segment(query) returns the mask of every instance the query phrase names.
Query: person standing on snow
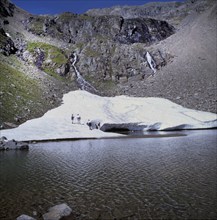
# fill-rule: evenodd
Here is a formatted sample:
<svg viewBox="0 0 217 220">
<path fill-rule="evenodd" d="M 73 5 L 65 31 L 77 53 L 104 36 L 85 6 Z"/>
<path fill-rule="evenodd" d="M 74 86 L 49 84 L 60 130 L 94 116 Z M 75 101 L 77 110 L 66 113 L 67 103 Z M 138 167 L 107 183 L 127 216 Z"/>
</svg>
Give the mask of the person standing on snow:
<svg viewBox="0 0 217 220">
<path fill-rule="evenodd" d="M 88 118 L 87 124 L 90 130 L 92 130 L 92 124 L 90 120 Z"/>
<path fill-rule="evenodd" d="M 80 124 L 81 120 L 81 118 L 79 114 L 78 113 L 76 117 L 77 119 L 77 123 Z"/>
<path fill-rule="evenodd" d="M 72 125 L 74 122 L 74 115 L 73 114 L 71 115 Z"/>
</svg>

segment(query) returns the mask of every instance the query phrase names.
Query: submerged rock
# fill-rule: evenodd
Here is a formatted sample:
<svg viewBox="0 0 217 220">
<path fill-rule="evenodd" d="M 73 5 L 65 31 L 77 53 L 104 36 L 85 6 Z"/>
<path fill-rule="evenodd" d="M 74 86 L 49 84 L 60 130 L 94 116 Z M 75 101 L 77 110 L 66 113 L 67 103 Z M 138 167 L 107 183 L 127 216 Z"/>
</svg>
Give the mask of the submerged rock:
<svg viewBox="0 0 217 220">
<path fill-rule="evenodd" d="M 43 215 L 43 219 L 46 220 L 58 220 L 65 216 L 67 216 L 71 214 L 72 210 L 66 203 L 65 203 L 51 207 L 48 211 L 48 213 L 46 213 Z"/>
<path fill-rule="evenodd" d="M 16 220 L 36 220 L 36 219 L 30 216 L 24 214 L 16 218 Z"/>
</svg>

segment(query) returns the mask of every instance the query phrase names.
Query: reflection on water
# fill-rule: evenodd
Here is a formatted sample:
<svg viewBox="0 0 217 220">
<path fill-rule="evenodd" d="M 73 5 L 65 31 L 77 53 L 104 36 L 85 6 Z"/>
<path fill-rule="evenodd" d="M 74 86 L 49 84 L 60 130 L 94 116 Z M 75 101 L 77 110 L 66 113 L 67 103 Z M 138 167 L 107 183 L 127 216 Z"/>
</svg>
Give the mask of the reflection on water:
<svg viewBox="0 0 217 220">
<path fill-rule="evenodd" d="M 217 164 L 216 155 L 217 130 L 189 132 L 188 136 L 157 138 L 134 138 L 90 140 L 48 143 L 39 143 L 31 146 L 29 152 L 14 151 L 0 152 L 0 220 L 11 220 L 24 213 L 33 216 L 33 211 L 37 211 L 37 218 L 41 219 L 41 214 L 45 213 L 49 207 L 64 202 L 68 203 L 73 209 L 79 219 L 207 219 L 216 219 L 217 215 L 216 205 L 217 201 L 216 191 L 217 187 L 217 175 L 216 170 Z"/>
</svg>

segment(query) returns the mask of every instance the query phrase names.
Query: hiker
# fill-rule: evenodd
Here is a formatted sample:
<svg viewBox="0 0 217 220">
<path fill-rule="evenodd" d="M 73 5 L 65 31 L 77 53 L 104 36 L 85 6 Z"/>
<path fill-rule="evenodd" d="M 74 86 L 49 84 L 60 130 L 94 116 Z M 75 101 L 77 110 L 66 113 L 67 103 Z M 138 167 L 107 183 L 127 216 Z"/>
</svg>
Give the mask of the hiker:
<svg viewBox="0 0 217 220">
<path fill-rule="evenodd" d="M 74 122 L 74 115 L 73 114 L 71 115 L 72 125 Z"/>
<path fill-rule="evenodd" d="M 77 119 L 77 123 L 80 124 L 81 118 L 79 114 L 78 113 L 76 117 Z"/>
<path fill-rule="evenodd" d="M 88 119 L 87 123 L 86 123 L 88 126 L 91 131 L 92 129 L 92 124 L 90 120 Z"/>
<path fill-rule="evenodd" d="M 96 124 L 96 129 L 100 129 L 100 122 L 99 122 L 97 123 Z"/>
</svg>

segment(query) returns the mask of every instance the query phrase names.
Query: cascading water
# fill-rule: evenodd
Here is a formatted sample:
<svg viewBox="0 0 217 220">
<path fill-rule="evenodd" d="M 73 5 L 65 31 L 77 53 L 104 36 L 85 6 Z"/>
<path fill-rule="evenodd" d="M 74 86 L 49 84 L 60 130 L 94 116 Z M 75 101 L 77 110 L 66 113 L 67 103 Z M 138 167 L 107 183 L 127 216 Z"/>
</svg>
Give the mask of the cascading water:
<svg viewBox="0 0 217 220">
<path fill-rule="evenodd" d="M 73 59 L 74 59 L 72 63 L 72 65 L 74 69 L 76 74 L 77 82 L 79 86 L 82 90 L 85 90 L 89 92 L 96 93 L 97 91 L 93 86 L 84 79 L 80 73 L 75 65 L 75 64 L 77 61 L 77 55 L 74 51 L 73 55 Z"/>
<path fill-rule="evenodd" d="M 146 58 L 148 63 L 150 67 L 154 73 L 155 75 L 156 71 L 156 64 L 152 57 L 151 56 L 149 52 L 146 53 Z"/>
</svg>

